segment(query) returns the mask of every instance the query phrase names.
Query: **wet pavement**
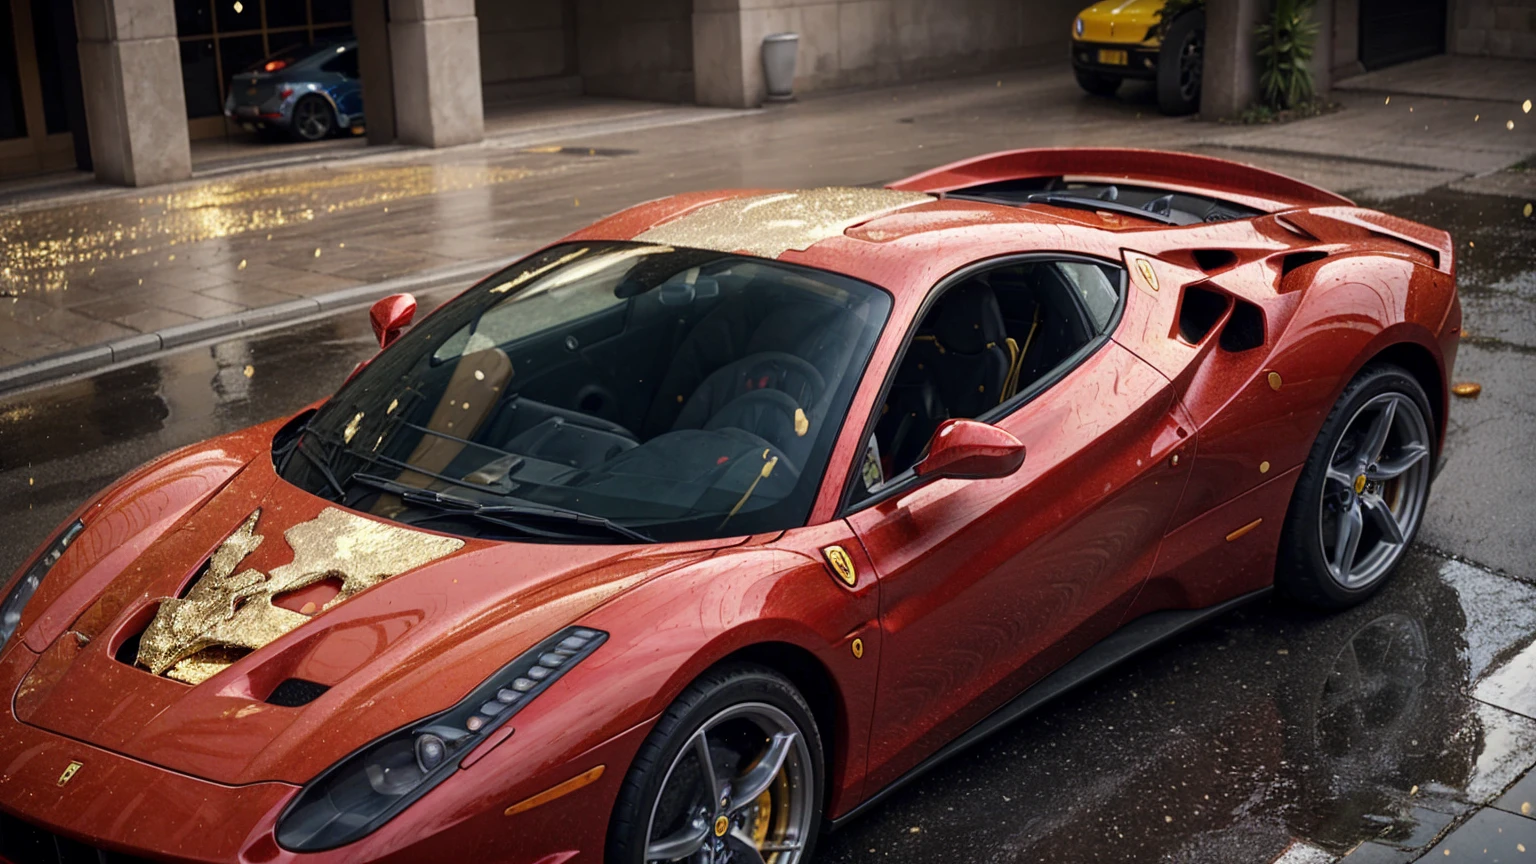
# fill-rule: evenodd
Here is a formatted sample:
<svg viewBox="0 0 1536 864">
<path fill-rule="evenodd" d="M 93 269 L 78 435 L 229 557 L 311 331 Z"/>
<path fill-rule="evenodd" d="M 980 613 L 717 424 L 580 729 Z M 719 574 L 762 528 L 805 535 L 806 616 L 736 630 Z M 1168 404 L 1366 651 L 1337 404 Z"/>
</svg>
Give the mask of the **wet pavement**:
<svg viewBox="0 0 1536 864">
<path fill-rule="evenodd" d="M 1085 96 L 1062 64 L 874 90 L 821 94 L 801 102 L 748 113 L 595 99 L 564 105 L 533 103 L 503 110 L 491 119 L 484 144 L 442 150 L 360 151 L 357 160 L 299 165 L 199 180 L 151 191 L 111 190 L 0 204 L 0 367 L 361 285 L 529 250 L 612 211 L 663 195 L 706 188 L 879 184 L 977 153 L 1024 147 L 1099 145 L 1186 149 L 1282 170 L 1338 191 L 1381 199 L 1413 194 L 1511 164 L 1536 151 L 1536 118 L 1511 99 L 1404 96 L 1392 101 L 1368 92 L 1339 93 L 1343 111 L 1283 126 L 1242 127 L 1159 116 L 1149 86 L 1127 85 L 1115 100 Z"/>
<path fill-rule="evenodd" d="M 1536 506 L 1529 495 L 1536 430 L 1530 416 L 1536 395 L 1536 248 L 1515 199 L 1442 190 L 1389 203 L 1389 210 L 1452 228 L 1463 247 L 1461 279 L 1469 338 L 1462 347 L 1457 378 L 1482 382 L 1482 397 L 1454 402 L 1445 463 L 1420 540 L 1391 585 L 1366 605 L 1339 615 L 1316 615 L 1266 600 L 1196 630 L 1125 665 L 976 747 L 822 843 L 820 861 L 1073 862 L 1405 862 L 1419 858 L 1485 861 L 1530 861 L 1515 846 L 1536 850 L 1536 820 L 1528 818 L 1536 774 L 1520 779 L 1536 762 Z M 183 350 L 0 400 L 0 537 L 0 572 L 9 572 L 78 502 L 125 471 L 167 450 L 295 410 L 332 390 L 375 345 L 361 309 L 344 314 Z"/>
</svg>

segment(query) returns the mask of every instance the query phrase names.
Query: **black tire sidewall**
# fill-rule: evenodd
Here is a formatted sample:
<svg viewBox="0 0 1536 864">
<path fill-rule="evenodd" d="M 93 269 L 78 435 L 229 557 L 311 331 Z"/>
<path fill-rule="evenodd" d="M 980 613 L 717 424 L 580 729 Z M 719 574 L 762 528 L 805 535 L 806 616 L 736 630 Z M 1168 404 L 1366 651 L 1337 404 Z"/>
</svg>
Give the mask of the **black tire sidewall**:
<svg viewBox="0 0 1536 864">
<path fill-rule="evenodd" d="M 1367 585 L 1352 589 L 1339 585 L 1330 574 L 1318 533 L 1323 486 L 1329 461 L 1349 422 L 1366 402 L 1387 392 L 1399 393 L 1413 400 L 1421 412 L 1430 431 L 1428 463 L 1433 466 L 1437 457 L 1434 414 L 1422 386 L 1406 370 L 1390 365 L 1371 365 L 1360 372 L 1346 388 L 1325 420 L 1296 484 L 1283 529 L 1275 585 L 1286 596 L 1305 604 L 1328 609 L 1344 608 L 1365 601 L 1389 580 L 1391 571 Z M 1423 522 L 1422 515 L 1405 540 L 1405 548 L 1411 544 Z M 1430 490 L 1425 488 L 1426 504 Z"/>
<path fill-rule="evenodd" d="M 1197 33 L 1203 33 L 1205 29 L 1205 14 L 1203 10 L 1195 10 L 1180 16 L 1168 28 L 1159 51 L 1156 86 L 1159 109 L 1166 115 L 1184 115 L 1198 110 L 1202 86 L 1191 100 L 1186 100 L 1181 94 L 1179 61 L 1187 40 Z M 1204 48 L 1202 48 L 1201 59 L 1203 65 Z"/>
<path fill-rule="evenodd" d="M 1112 96 L 1117 92 L 1123 79 L 1088 71 L 1080 70 L 1074 70 L 1077 81 L 1081 89 L 1092 95 L 1105 97 Z"/>
<path fill-rule="evenodd" d="M 733 705 L 755 702 L 768 704 L 784 712 L 795 722 L 810 751 L 813 772 L 811 825 L 801 860 L 811 860 L 822 819 L 826 783 L 825 760 L 819 731 L 810 707 L 790 681 L 768 668 L 751 664 L 735 664 L 710 671 L 689 686 L 663 715 L 640 748 L 620 790 L 609 829 L 606 858 L 607 864 L 644 864 L 644 850 L 651 811 L 670 766 L 695 733 L 706 721 Z"/>
</svg>

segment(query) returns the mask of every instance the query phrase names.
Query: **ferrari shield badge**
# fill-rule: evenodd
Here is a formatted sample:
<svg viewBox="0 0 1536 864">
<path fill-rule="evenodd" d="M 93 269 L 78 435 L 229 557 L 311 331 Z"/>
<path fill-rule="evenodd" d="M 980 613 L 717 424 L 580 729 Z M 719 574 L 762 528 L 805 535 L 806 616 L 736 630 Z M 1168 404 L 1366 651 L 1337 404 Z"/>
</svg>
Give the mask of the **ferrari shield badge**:
<svg viewBox="0 0 1536 864">
<path fill-rule="evenodd" d="M 76 774 L 83 766 L 81 762 L 77 761 L 71 761 L 61 774 L 57 782 L 57 786 L 62 787 L 68 784 Z"/>
<path fill-rule="evenodd" d="M 851 558 L 841 546 L 833 545 L 826 547 L 823 551 L 828 563 L 836 576 L 845 584 L 850 587 L 856 586 L 857 580 L 857 573 Z"/>
</svg>

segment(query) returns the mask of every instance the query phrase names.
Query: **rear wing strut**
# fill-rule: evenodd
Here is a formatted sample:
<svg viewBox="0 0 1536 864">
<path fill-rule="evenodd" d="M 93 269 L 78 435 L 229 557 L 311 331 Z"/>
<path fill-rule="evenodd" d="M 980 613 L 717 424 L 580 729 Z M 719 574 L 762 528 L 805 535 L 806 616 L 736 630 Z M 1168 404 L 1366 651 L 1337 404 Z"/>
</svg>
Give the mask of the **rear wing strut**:
<svg viewBox="0 0 1536 864">
<path fill-rule="evenodd" d="M 1349 199 L 1285 176 L 1232 161 L 1178 152 L 1115 148 L 1047 148 L 998 152 L 942 166 L 890 184 L 889 189 L 939 194 L 1000 182 L 1058 177 L 1105 182 L 1117 182 L 1212 196 L 1269 212 L 1315 206 L 1355 206 Z"/>
</svg>

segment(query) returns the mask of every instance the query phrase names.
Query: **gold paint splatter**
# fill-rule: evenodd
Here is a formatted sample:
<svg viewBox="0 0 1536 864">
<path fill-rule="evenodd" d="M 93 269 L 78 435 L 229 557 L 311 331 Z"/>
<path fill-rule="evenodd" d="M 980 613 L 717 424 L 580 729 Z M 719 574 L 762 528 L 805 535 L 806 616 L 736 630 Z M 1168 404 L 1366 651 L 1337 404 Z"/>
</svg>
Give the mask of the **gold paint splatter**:
<svg viewBox="0 0 1536 864">
<path fill-rule="evenodd" d="M 346 244 L 344 242 L 340 242 L 339 244 L 338 242 L 338 248 L 345 248 Z"/>
<path fill-rule="evenodd" d="M 255 367 L 249 364 L 244 367 L 243 372 L 244 377 L 248 378 L 248 379 L 253 377 L 255 373 Z"/>
<path fill-rule="evenodd" d="M 1532 109 L 1532 102 L 1529 98 L 1523 102 L 1522 107 L 1523 113 L 1529 114 Z"/>
<path fill-rule="evenodd" d="M 1514 123 L 1512 119 L 1506 122 L 1506 127 L 1508 131 L 1513 131 L 1514 127 Z"/>
<path fill-rule="evenodd" d="M 1530 218 L 1533 214 L 1533 204 L 1528 202 L 1525 205 L 1523 209 L 1523 214 L 1526 218 Z"/>
<path fill-rule="evenodd" d="M 1480 114 L 1475 114 L 1474 117 L 1474 122 L 1479 122 L 1480 120 Z"/>
<path fill-rule="evenodd" d="M 392 414 L 394 410 L 398 407 L 399 403 L 398 398 L 392 400 L 387 409 L 385 414 Z"/>
<path fill-rule="evenodd" d="M 348 423 L 343 431 L 344 443 L 350 443 L 355 436 L 359 428 L 364 417 L 364 412 L 358 412 Z"/>
<path fill-rule="evenodd" d="M 35 478 L 29 476 L 28 481 L 28 485 L 31 486 L 35 485 Z"/>
<path fill-rule="evenodd" d="M 1261 474 L 1266 474 L 1270 471 L 1271 466 L 1270 462 L 1266 461 L 1262 461 L 1259 466 L 1259 470 Z"/>
<path fill-rule="evenodd" d="M 207 571 L 196 581 L 185 598 L 163 598 L 155 617 L 142 636 L 136 662 L 155 673 L 196 685 L 226 667 L 244 652 L 260 649 L 309 620 L 307 616 L 273 604 L 274 598 L 339 576 L 343 586 L 328 608 L 389 578 L 424 565 L 463 548 L 464 541 L 424 533 L 368 519 L 329 506 L 312 519 L 287 528 L 282 534 L 292 552 L 291 561 L 266 573 L 253 569 L 238 570 L 240 565 L 265 539 L 255 532 L 262 510 L 256 510 L 212 555 Z"/>
<path fill-rule="evenodd" d="M 1391 97 L 1390 95 L 1386 97 L 1385 102 L 1384 104 L 1389 105 L 1390 105 L 1391 101 Z"/>
<path fill-rule="evenodd" d="M 462 409 L 467 411 L 470 410 L 471 406 L 469 402 L 467 401 L 462 403 Z"/>
<path fill-rule="evenodd" d="M 247 259 L 242 259 L 239 263 L 237 269 L 242 271 L 247 268 Z"/>
<path fill-rule="evenodd" d="M 313 601 L 308 601 L 299 610 L 300 614 L 308 615 L 312 615 L 315 611 L 317 607 Z"/>
<path fill-rule="evenodd" d="M 1533 808 L 1531 802 L 1522 802 L 1521 807 L 1521 813 L 1528 816 L 1532 814 Z"/>
<path fill-rule="evenodd" d="M 809 421 L 803 409 L 797 407 L 794 416 L 794 427 L 797 437 L 802 437 L 807 434 L 809 427 Z"/>
<path fill-rule="evenodd" d="M 314 251 L 313 256 L 317 258 L 321 257 L 322 253 L 321 249 L 317 247 Z"/>
<path fill-rule="evenodd" d="M 581 207 L 580 203 L 579 198 L 575 198 L 574 201 L 574 207 Z"/>
<path fill-rule="evenodd" d="M 1479 396 L 1482 388 L 1480 384 L 1473 382 L 1464 382 L 1456 384 L 1452 387 L 1452 391 L 1456 396 L 1466 398 L 1475 398 Z"/>
<path fill-rule="evenodd" d="M 474 373 L 474 376 L 477 381 L 481 381 L 485 380 L 485 373 L 481 370 L 476 369 Z"/>
<path fill-rule="evenodd" d="M 776 258 L 789 250 L 802 251 L 823 240 L 842 235 L 848 228 L 886 214 L 933 200 L 932 196 L 922 193 L 859 187 L 827 187 L 726 199 L 700 208 L 641 233 L 634 240 L 728 252 L 742 252 L 764 258 Z"/>
<path fill-rule="evenodd" d="M 1267 380 L 1271 389 L 1276 391 L 1280 390 L 1283 384 L 1283 380 L 1278 372 L 1272 371 L 1268 373 Z"/>
<path fill-rule="evenodd" d="M 1417 784 L 1412 786 L 1409 794 L 1411 796 L 1416 794 L 1419 788 Z"/>
</svg>

